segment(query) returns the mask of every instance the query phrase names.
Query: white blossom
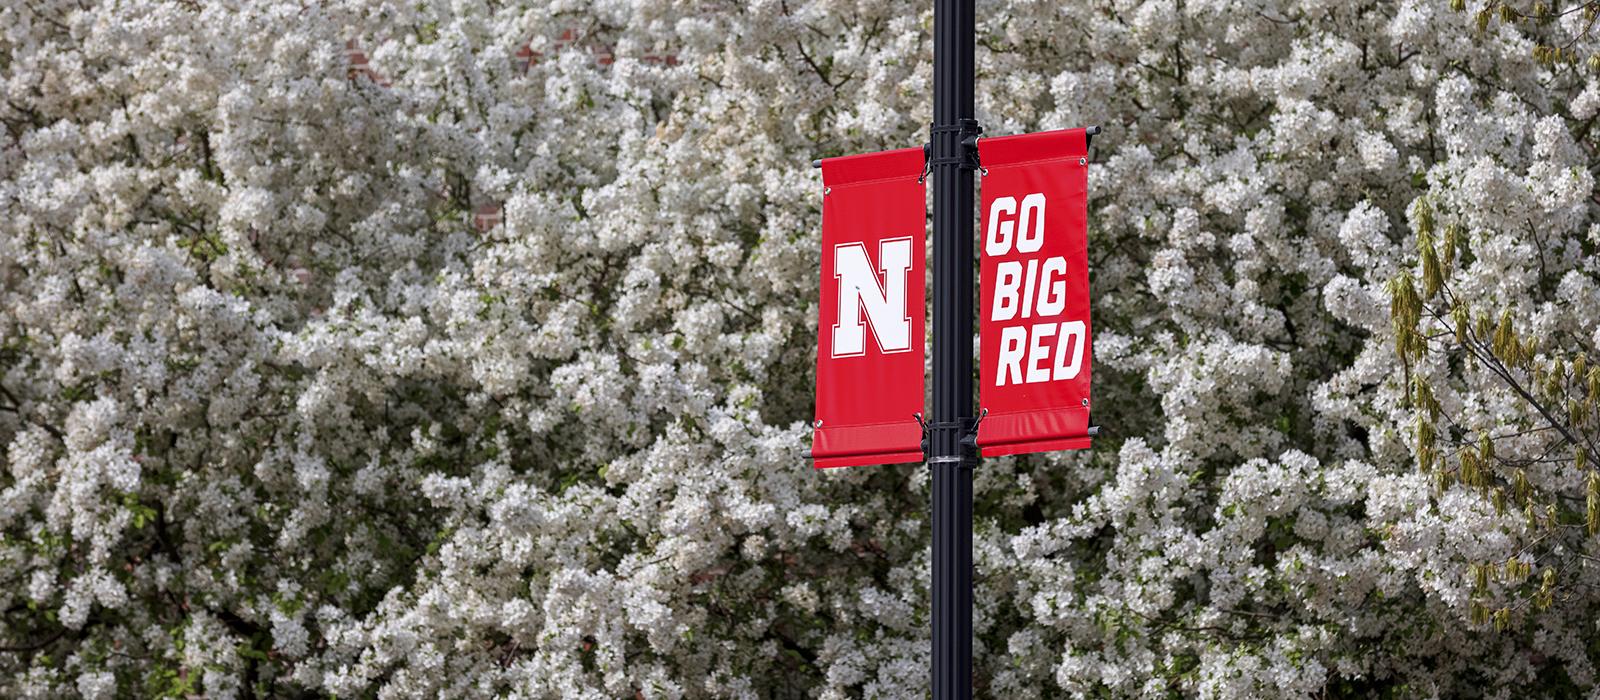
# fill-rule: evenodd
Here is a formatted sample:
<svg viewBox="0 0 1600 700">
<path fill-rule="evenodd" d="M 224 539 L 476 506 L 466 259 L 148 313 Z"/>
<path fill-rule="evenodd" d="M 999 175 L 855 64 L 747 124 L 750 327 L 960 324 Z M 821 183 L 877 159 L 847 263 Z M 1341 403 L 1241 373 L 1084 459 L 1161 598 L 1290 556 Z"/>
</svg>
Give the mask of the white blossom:
<svg viewBox="0 0 1600 700">
<path fill-rule="evenodd" d="M 921 698 L 928 692 L 929 562 L 926 470 L 902 465 L 815 472 L 803 457 L 811 418 L 821 185 L 810 159 L 922 144 L 931 112 L 932 18 L 927 2 L 318 3 L 34 0 L 0 5 L 0 571 L 1 694 L 20 697 L 335 695 L 376 697 Z M 976 475 L 976 677 L 987 698 L 1115 697 L 1560 696 L 1594 693 L 1595 571 L 1578 566 L 1574 591 L 1504 632 L 1471 623 L 1474 595 L 1512 601 L 1509 582 L 1475 593 L 1472 564 L 1534 557 L 1536 534 L 1467 488 L 1440 489 L 1414 466 L 1408 378 L 1451 378 L 1437 398 L 1469 428 L 1514 432 L 1527 411 L 1491 375 L 1396 359 L 1385 286 L 1411 259 L 1423 199 L 1465 238 L 1451 289 L 1510 308 L 1543 338 L 1600 346 L 1594 132 L 1600 84 L 1576 63 L 1534 61 L 1536 43 L 1567 43 L 1580 58 L 1600 50 L 1575 11 L 1552 22 L 1495 22 L 1485 32 L 1446 2 L 995 2 L 978 3 L 978 116 L 989 135 L 1101 124 L 1090 166 L 1090 252 L 1096 349 L 1094 421 L 1106 427 L 1092 451 L 984 460 Z M 1531 470 L 1540 486 L 1582 496 L 1582 485 L 1555 470 Z M 1561 544 L 1572 562 L 1596 557 L 1593 539 Z"/>
</svg>

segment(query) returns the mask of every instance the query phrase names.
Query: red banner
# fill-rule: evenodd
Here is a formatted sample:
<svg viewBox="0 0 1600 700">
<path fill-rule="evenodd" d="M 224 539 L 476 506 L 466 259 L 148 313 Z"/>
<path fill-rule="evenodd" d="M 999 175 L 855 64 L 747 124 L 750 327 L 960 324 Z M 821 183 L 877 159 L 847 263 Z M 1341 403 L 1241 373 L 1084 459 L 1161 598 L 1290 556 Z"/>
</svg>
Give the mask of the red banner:
<svg viewBox="0 0 1600 700">
<path fill-rule="evenodd" d="M 916 419 L 924 404 L 925 194 L 919 179 L 924 161 L 922 148 L 908 149 L 822 160 L 824 191 L 815 433 L 811 453 L 816 468 L 922 461 L 921 429 Z"/>
<path fill-rule="evenodd" d="M 1086 240 L 1086 135 L 1083 128 L 979 140 L 979 159 L 987 171 L 982 178 L 980 362 L 980 406 L 987 411 L 979 426 L 978 442 L 983 456 L 1087 448 L 1092 354 Z"/>
</svg>

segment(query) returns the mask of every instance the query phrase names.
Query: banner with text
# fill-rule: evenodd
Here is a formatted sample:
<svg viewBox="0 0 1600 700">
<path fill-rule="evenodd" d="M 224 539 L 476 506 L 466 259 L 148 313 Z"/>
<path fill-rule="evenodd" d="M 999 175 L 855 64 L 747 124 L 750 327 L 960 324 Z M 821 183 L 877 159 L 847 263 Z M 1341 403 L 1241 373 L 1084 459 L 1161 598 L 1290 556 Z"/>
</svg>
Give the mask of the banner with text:
<svg viewBox="0 0 1600 700">
<path fill-rule="evenodd" d="M 922 461 L 921 428 L 917 420 L 924 403 L 925 204 L 924 185 L 918 180 L 924 164 L 922 148 L 907 149 L 822 160 L 824 187 L 820 304 L 818 340 L 815 429 L 811 455 L 818 468 Z"/>
<path fill-rule="evenodd" d="M 983 456 L 1087 448 L 1092 353 L 1086 238 L 1087 138 L 1082 128 L 979 140 L 979 160 L 987 171 L 982 178 L 981 231 L 980 406 L 987 411 L 979 426 L 978 442 Z"/>
</svg>

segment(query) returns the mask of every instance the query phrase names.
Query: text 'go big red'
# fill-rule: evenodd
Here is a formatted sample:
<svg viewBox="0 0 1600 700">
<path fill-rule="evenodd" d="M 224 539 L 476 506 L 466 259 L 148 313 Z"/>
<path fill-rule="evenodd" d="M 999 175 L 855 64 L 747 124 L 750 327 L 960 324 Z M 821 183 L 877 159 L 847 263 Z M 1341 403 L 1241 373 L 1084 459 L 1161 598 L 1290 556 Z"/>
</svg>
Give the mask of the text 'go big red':
<svg viewBox="0 0 1600 700">
<path fill-rule="evenodd" d="M 979 424 L 978 444 L 984 457 L 1088 447 L 1092 352 L 1087 255 L 1087 133 L 1080 129 L 980 139 L 979 159 L 986 171 L 982 179 L 982 260 L 980 266 L 981 313 L 979 354 L 980 406 L 985 415 Z"/>
<path fill-rule="evenodd" d="M 997 371 L 990 377 L 995 386 L 1048 382 L 1075 378 L 1080 372 L 1088 326 L 1082 320 L 1050 321 L 1002 326 Z M 1067 258 L 1061 255 L 1002 260 L 996 263 L 988 321 L 994 323 L 1056 318 L 1065 311 L 1067 300 Z M 1042 249 L 1046 235 L 1046 194 L 1037 192 L 1025 195 L 1019 204 L 1013 196 L 995 197 L 988 210 L 984 255 L 1003 258 L 1013 253 L 1036 254 Z"/>
</svg>

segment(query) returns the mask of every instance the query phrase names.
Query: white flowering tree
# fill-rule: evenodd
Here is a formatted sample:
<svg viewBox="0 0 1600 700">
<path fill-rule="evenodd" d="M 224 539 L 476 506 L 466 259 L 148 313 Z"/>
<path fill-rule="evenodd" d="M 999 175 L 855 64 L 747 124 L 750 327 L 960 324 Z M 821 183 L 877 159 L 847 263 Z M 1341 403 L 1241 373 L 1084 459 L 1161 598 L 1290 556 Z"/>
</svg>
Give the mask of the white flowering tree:
<svg viewBox="0 0 1600 700">
<path fill-rule="evenodd" d="M 810 418 L 820 190 L 810 158 L 921 144 L 931 104 L 927 3 L 619 0 L 440 4 L 30 0 L 0 5 L 0 695 L 20 697 L 153 695 L 600 698 L 922 698 L 927 691 L 927 488 L 924 470 L 902 466 L 815 472 L 802 457 Z M 1596 687 L 1595 461 L 1595 389 L 1585 383 L 1600 354 L 1600 221 L 1594 191 L 1600 87 L 1586 60 L 1597 48 L 1583 9 L 1469 1 L 1099 0 L 1066 4 L 994 0 L 979 6 L 980 119 L 991 135 L 1098 123 L 1090 224 L 1101 439 L 1092 452 L 986 460 L 977 474 L 977 680 L 982 697 L 1419 697 L 1571 695 Z"/>
</svg>

